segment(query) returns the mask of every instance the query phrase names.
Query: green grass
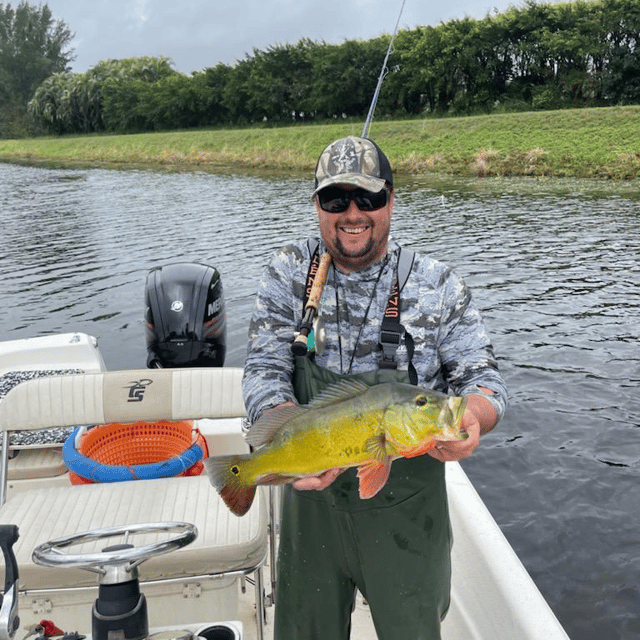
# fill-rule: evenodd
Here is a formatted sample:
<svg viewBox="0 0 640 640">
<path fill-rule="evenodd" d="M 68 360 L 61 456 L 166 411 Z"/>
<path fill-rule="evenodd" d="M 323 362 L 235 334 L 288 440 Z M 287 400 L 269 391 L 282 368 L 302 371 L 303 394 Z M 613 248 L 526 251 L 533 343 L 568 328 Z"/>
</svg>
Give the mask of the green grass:
<svg viewBox="0 0 640 640">
<path fill-rule="evenodd" d="M 400 174 L 450 174 L 466 176 L 539 176 L 622 179 L 640 178 L 640 106 L 633 106 L 450 118 L 395 121 L 374 120 L 370 134 L 388 155 L 396 172 Z M 320 152 L 330 141 L 349 134 L 361 135 L 362 123 L 341 122 L 327 125 L 301 125 L 277 128 L 260 127 L 224 130 L 186 131 L 129 135 L 88 135 L 0 141 L 0 161 L 71 166 L 150 167 L 191 170 L 258 170 L 301 172 L 310 172 Z"/>
</svg>

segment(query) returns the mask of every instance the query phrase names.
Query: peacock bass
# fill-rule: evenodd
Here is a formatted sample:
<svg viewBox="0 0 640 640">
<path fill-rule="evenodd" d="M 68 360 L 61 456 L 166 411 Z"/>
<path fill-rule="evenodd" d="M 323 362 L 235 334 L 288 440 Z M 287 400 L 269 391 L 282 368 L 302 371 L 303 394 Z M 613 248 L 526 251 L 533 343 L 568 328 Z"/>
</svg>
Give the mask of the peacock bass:
<svg viewBox="0 0 640 640">
<path fill-rule="evenodd" d="M 373 497 L 387 482 L 392 461 L 400 457 L 410 458 L 424 454 L 439 441 L 462 440 L 468 436 L 460 427 L 466 404 L 465 397 L 454 397 L 408 384 L 386 383 L 370 386 L 355 380 L 345 380 L 329 387 L 306 405 L 281 407 L 265 413 L 250 429 L 247 440 L 256 450 L 249 454 L 206 458 L 204 465 L 211 482 L 233 513 L 240 516 L 245 514 L 251 506 L 257 485 L 283 483 L 335 468 L 358 467 L 359 493 L 362 499 Z"/>
</svg>

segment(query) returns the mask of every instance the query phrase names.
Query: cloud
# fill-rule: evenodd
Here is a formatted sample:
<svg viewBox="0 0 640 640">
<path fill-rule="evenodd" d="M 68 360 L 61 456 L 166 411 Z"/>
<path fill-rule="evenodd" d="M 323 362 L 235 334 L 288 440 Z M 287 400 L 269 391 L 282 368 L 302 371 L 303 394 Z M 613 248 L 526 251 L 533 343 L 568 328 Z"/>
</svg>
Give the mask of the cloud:
<svg viewBox="0 0 640 640">
<path fill-rule="evenodd" d="M 134 12 L 137 17 L 143 22 L 148 19 L 148 15 L 146 15 L 148 10 L 149 0 L 135 0 L 135 7 Z"/>
<path fill-rule="evenodd" d="M 169 0 L 47 0 L 55 19 L 63 20 L 76 35 L 73 45 L 76 56 L 72 71 L 83 72 L 104 59 L 149 55 L 173 58 L 177 70 L 187 73 L 214 66 L 218 63 L 234 64 L 256 49 L 261 50 L 275 44 L 294 44 L 304 38 L 338 45 L 348 39 L 366 40 L 394 30 L 403 0 L 261 0 L 183 0 L 179 3 Z M 447 4 L 426 2 L 422 0 L 406 0 L 400 22 L 399 29 L 412 28 L 419 25 L 435 25 L 453 18 L 463 18 L 466 14 L 480 19 L 497 8 L 503 10 L 513 3 L 509 0 L 451 0 Z"/>
</svg>

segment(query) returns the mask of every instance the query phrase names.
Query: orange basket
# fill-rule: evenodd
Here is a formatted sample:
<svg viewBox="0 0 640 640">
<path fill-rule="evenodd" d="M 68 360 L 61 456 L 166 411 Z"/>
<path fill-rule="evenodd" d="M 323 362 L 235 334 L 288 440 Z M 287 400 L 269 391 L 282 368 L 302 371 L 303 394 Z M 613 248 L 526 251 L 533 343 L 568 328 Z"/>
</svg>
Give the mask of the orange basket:
<svg viewBox="0 0 640 640">
<path fill-rule="evenodd" d="M 137 466 L 147 465 L 145 477 L 162 477 L 166 473 L 153 474 L 154 465 L 167 467 L 161 463 L 181 457 L 196 444 L 203 450 L 203 456 L 189 467 L 177 473 L 168 474 L 175 476 L 191 476 L 201 474 L 204 466 L 202 459 L 209 456 L 205 439 L 199 431 L 193 427 L 193 421 L 170 421 L 140 422 L 126 424 L 117 423 L 92 427 L 82 435 L 76 449 L 75 440 L 77 431 L 70 435 L 66 447 L 67 453 L 72 449 L 77 455 L 66 458 L 71 484 L 95 483 L 101 480 L 82 476 L 75 467 L 75 458 L 88 459 L 99 463 L 100 471 L 125 472 L 129 477 L 119 479 L 135 479 L 139 476 Z"/>
</svg>

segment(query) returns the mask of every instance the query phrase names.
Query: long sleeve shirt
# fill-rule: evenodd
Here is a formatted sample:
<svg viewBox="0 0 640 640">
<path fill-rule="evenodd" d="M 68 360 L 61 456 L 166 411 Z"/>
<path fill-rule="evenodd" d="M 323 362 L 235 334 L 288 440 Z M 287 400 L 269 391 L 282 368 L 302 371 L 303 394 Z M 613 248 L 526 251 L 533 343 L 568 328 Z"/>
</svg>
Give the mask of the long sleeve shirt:
<svg viewBox="0 0 640 640">
<path fill-rule="evenodd" d="M 479 387 L 490 389 L 494 394 L 483 394 L 495 407 L 500 418 L 506 409 L 507 394 L 485 326 L 465 284 L 448 266 L 425 255 L 416 254 L 412 269 L 400 296 L 400 321 L 414 341 L 413 364 L 418 372 L 418 385 L 456 395 L 480 393 Z M 295 401 L 291 380 L 294 364 L 291 345 L 303 315 L 304 290 L 311 257 L 310 242 L 304 241 L 284 247 L 276 253 L 262 275 L 249 331 L 248 351 L 244 369 L 243 392 L 250 422 L 255 421 L 264 410 L 287 401 Z M 390 238 L 386 259 L 364 270 L 346 273 L 332 266 L 323 293 L 318 318 L 325 335 L 322 347 L 316 355 L 316 364 L 337 373 L 357 373 L 378 369 L 381 353 L 379 344 L 381 323 L 396 276 L 400 247 Z M 409 364 L 406 343 L 402 339 L 395 357 L 399 370 L 406 370 Z"/>
</svg>

